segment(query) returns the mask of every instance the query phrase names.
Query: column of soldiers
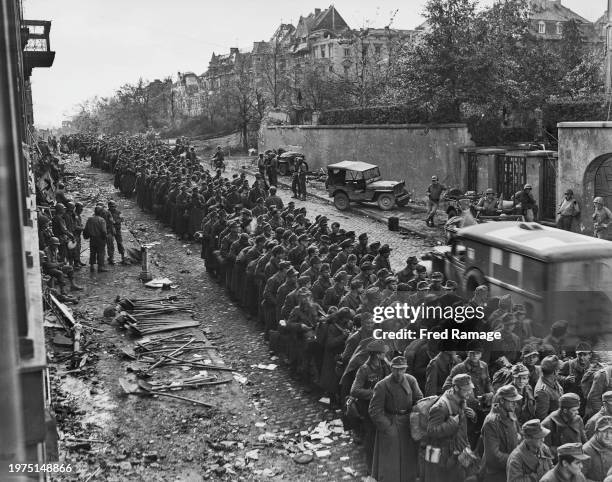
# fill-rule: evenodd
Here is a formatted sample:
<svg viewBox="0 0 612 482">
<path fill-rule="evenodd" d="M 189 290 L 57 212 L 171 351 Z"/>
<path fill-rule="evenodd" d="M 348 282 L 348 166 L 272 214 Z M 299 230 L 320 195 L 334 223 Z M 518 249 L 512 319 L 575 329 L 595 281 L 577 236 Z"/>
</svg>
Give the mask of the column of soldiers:
<svg viewBox="0 0 612 482">
<path fill-rule="evenodd" d="M 612 368 L 603 363 L 587 343 L 566 347 L 567 322 L 557 321 L 548 330 L 542 320 L 532 319 L 525 306 L 512 302 L 511 296 L 490 297 L 486 286 L 479 286 L 468 300 L 457 294 L 457 285 L 439 273 L 429 274 L 413 255 L 397 270 L 388 263 L 391 248 L 331 222 L 324 216 L 308 217 L 307 208 L 284 202 L 259 174 L 251 185 L 244 173 L 230 177 L 204 168 L 196 159 L 179 156 L 176 149 L 127 138 L 94 140 L 82 136 L 76 144 L 95 156 L 99 165 L 114 169 L 119 179 L 136 172 L 134 188 L 138 205 L 173 227 L 177 234 L 200 238 L 205 269 L 247 313 L 251 322 L 259 324 L 271 346 L 298 380 L 329 396 L 333 406 L 342 409 L 346 425 L 363 445 L 369 473 L 378 481 L 526 481 L 605 480 L 612 463 Z M 499 331 L 501 339 L 487 344 L 472 341 L 462 345 L 423 339 L 412 341 L 374 339 L 374 327 L 390 332 L 409 326 L 407 320 L 393 319 L 374 324 L 374 308 L 404 302 L 429 306 L 482 306 L 485 318 L 462 325 L 474 331 Z M 419 319 L 411 326 L 434 332 L 453 326 L 446 320 Z"/>
</svg>

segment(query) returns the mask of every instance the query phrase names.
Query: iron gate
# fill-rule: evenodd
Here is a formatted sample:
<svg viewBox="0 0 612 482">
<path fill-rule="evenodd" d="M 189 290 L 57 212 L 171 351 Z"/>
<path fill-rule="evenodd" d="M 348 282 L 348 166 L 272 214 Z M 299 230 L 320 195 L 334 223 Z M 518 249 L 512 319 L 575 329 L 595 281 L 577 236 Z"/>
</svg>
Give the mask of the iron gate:
<svg viewBox="0 0 612 482">
<path fill-rule="evenodd" d="M 467 191 L 477 191 L 478 169 L 477 158 L 477 154 L 474 152 L 467 152 Z"/>
<path fill-rule="evenodd" d="M 502 195 L 505 200 L 512 199 L 515 193 L 523 189 L 526 179 L 526 158 L 517 156 L 497 155 L 496 161 L 497 173 L 497 193 Z"/>
<path fill-rule="evenodd" d="M 557 207 L 556 190 L 557 164 L 557 159 L 551 157 L 547 158 L 543 158 L 542 181 L 541 207 L 540 205 L 541 218 L 544 220 L 554 221 L 556 217 L 556 205 Z"/>
</svg>

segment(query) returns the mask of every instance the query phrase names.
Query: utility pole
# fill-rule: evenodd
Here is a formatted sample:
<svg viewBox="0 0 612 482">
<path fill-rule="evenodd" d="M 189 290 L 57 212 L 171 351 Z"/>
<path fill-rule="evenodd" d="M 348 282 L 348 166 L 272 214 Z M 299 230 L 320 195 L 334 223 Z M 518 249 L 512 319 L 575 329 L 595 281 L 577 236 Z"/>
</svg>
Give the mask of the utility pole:
<svg viewBox="0 0 612 482">
<path fill-rule="evenodd" d="M 606 94 L 612 93 L 612 0 L 608 0 L 607 13 L 606 38 L 606 67 L 605 88 Z"/>
</svg>

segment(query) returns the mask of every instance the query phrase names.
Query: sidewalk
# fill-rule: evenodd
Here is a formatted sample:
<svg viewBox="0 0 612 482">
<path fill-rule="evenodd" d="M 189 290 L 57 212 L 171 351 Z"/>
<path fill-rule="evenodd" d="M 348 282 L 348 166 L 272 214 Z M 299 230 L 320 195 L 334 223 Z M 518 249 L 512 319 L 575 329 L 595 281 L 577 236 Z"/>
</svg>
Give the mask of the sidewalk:
<svg viewBox="0 0 612 482">
<path fill-rule="evenodd" d="M 399 218 L 400 231 L 406 232 L 435 242 L 444 240 L 443 226 L 446 221 L 446 214 L 439 210 L 435 220 L 437 227 L 428 227 L 425 223 L 426 207 L 411 202 L 402 208 L 397 208 L 387 211 L 383 211 L 376 207 L 363 204 L 352 203 L 349 210 L 343 212 L 347 214 L 356 213 L 388 225 L 388 219 L 395 216 Z M 333 199 L 329 197 L 327 192 L 322 182 L 310 180 L 307 183 L 308 195 L 325 202 L 333 206 Z M 253 176 L 258 170 L 250 164 L 252 158 L 237 157 L 235 158 L 227 158 L 228 167 L 239 170 L 243 168 Z M 291 190 L 291 178 L 286 176 L 279 176 L 278 185 Z"/>
</svg>

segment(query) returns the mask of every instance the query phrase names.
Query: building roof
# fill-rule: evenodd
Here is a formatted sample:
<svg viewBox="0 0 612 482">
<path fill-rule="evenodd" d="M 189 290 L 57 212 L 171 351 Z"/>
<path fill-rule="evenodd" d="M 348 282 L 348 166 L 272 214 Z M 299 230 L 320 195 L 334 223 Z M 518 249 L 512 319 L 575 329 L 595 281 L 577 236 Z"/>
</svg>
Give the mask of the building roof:
<svg viewBox="0 0 612 482">
<path fill-rule="evenodd" d="M 591 23 L 591 22 L 570 9 L 561 4 L 561 0 L 537 0 L 532 3 L 533 9 L 530 18 L 536 21 L 547 21 L 564 22 L 574 20 L 580 23 Z"/>
<path fill-rule="evenodd" d="M 340 31 L 348 29 L 350 28 L 332 4 L 332 6 L 324 10 L 317 9 L 306 17 L 300 16 L 295 32 L 295 37 L 300 38 L 308 37 L 312 32 L 320 30 Z"/>
<path fill-rule="evenodd" d="M 458 235 L 465 239 L 472 240 L 537 259 L 550 262 L 583 259 L 589 259 L 605 257 L 612 258 L 612 242 L 533 223 L 521 223 L 501 221 L 497 222 L 483 223 L 464 228 L 458 231 Z"/>
</svg>

